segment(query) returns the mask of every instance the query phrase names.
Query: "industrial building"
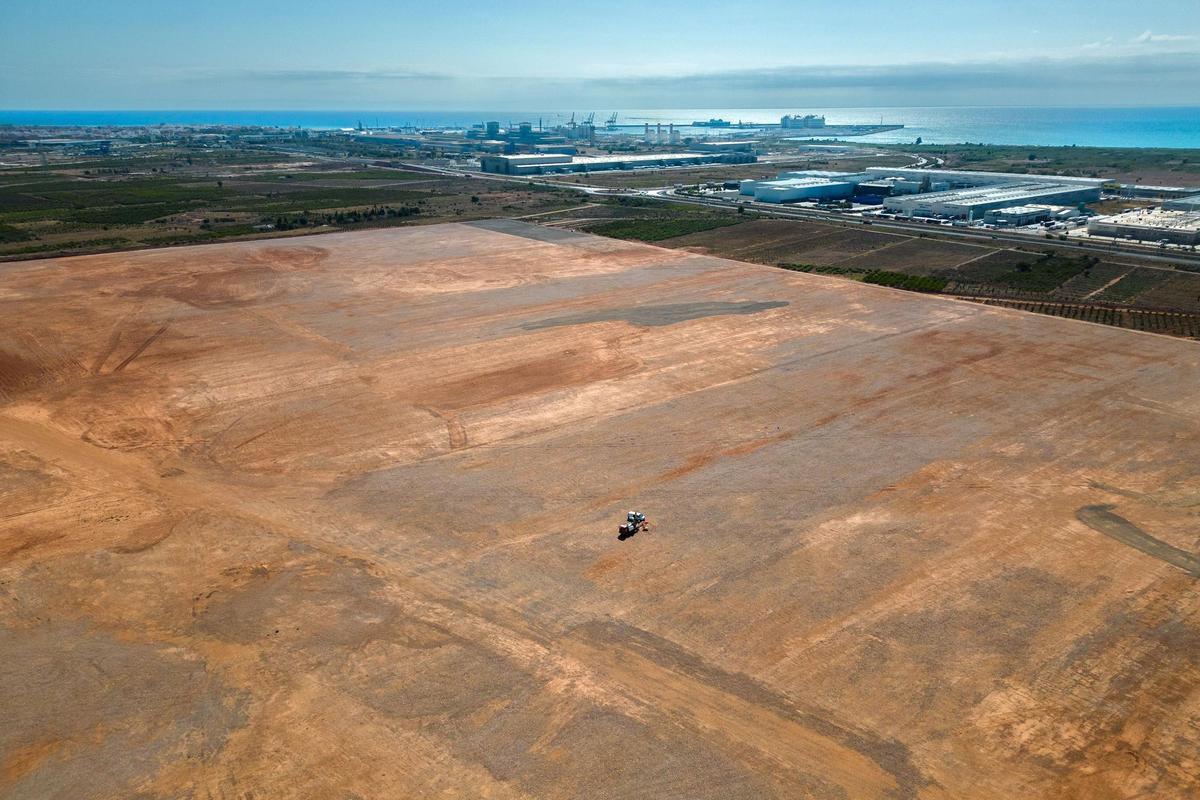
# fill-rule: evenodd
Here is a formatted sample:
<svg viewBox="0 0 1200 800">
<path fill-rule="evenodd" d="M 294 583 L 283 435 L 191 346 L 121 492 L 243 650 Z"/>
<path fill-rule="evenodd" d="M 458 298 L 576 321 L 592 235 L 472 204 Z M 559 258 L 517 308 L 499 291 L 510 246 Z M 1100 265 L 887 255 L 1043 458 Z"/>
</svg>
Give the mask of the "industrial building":
<svg viewBox="0 0 1200 800">
<path fill-rule="evenodd" d="M 754 163 L 757 159 L 756 154 L 740 151 L 733 152 L 699 153 L 695 152 L 630 154 L 603 156 L 580 156 L 563 153 L 547 153 L 504 155 L 485 155 L 480 158 L 482 171 L 496 174 L 527 175 L 616 170 L 645 169 L 719 163 Z"/>
<path fill-rule="evenodd" d="M 1100 188 L 1112 182 L 1103 179 L 1062 176 L 1037 175 L 966 170 L 903 168 L 894 167 L 867 167 L 866 171 L 876 178 L 893 176 L 922 182 L 927 176 L 931 181 L 945 182 L 952 188 L 976 187 L 1026 183 L 1033 181 L 1050 182 L 1061 185 L 1083 186 Z"/>
<path fill-rule="evenodd" d="M 879 201 L 888 196 L 918 193 L 924 185 L 928 191 L 940 191 L 949 189 L 949 184 L 944 181 L 931 181 L 926 185 L 923 180 L 893 175 L 882 177 L 873 172 L 863 172 L 855 173 L 821 170 L 782 171 L 774 181 L 742 181 L 739 188 L 743 195 L 756 196 L 757 187 L 761 185 L 800 179 L 823 179 L 831 182 L 852 184 L 850 194 L 858 196 L 869 196 Z"/>
<path fill-rule="evenodd" d="M 1173 210 L 1141 209 L 1116 215 L 1094 218 L 1088 222 L 1088 235 L 1187 245 L 1200 244 L 1200 212 Z"/>
<path fill-rule="evenodd" d="M 1099 201 L 1101 187 L 1095 186 L 1028 182 L 978 187 L 887 198 L 884 202 L 886 211 L 907 216 L 982 219 L 986 211 L 1010 207 L 1037 203 L 1068 205 Z"/>
<path fill-rule="evenodd" d="M 753 187 L 753 196 L 756 201 L 775 203 L 790 202 L 805 200 L 846 199 L 853 194 L 855 183 L 847 181 L 836 181 L 818 177 L 803 177 L 769 181 L 757 181 Z"/>
<path fill-rule="evenodd" d="M 1012 206 L 986 211 L 983 218 L 986 223 L 1009 227 L 1018 227 L 1048 221 L 1059 221 L 1079 216 L 1080 212 L 1077 208 L 1048 205 L 1029 204 L 1025 205 Z"/>
<path fill-rule="evenodd" d="M 695 142 L 689 146 L 695 150 L 701 152 L 755 152 L 756 144 L 753 140 L 717 140 L 715 141 L 701 141 Z"/>
<path fill-rule="evenodd" d="M 1162 204 L 1162 208 L 1166 210 L 1183 211 L 1200 212 L 1200 194 L 1174 199 L 1166 201 Z"/>
<path fill-rule="evenodd" d="M 773 180 L 742 180 L 738 187 L 741 194 L 763 202 L 790 202 L 804 200 L 847 199 L 859 193 L 860 188 L 872 177 L 868 174 L 817 170 L 783 171 Z M 881 200 L 881 192 L 868 189 L 866 193 L 872 196 L 875 201 Z"/>
<path fill-rule="evenodd" d="M 1102 180 L 1086 179 L 1070 182 L 1032 180 L 1027 176 L 947 170 L 917 170 L 872 167 L 858 173 L 813 170 L 781 172 L 775 180 L 744 180 L 739 185 L 739 193 L 763 202 L 788 202 L 800 200 L 860 197 L 871 203 L 883 203 L 887 211 L 909 216 L 983 219 L 985 212 L 1038 205 L 1071 206 L 1100 200 Z M 966 189 L 950 187 L 982 175 L 983 185 L 969 185 Z M 1054 209 L 1044 213 L 1025 210 L 1025 214 L 1048 219 L 1057 216 Z M 1030 224 L 1010 221 L 1004 224 Z M 1007 217 L 1020 218 L 1015 212 Z"/>
<path fill-rule="evenodd" d="M 872 173 L 867 173 L 867 179 L 858 184 L 860 189 L 884 197 L 919 193 L 923 190 L 930 192 L 948 191 L 951 187 L 945 180 L 934 180 L 927 178 L 919 180 L 901 176 L 891 175 L 884 177 L 877 177 Z"/>
</svg>

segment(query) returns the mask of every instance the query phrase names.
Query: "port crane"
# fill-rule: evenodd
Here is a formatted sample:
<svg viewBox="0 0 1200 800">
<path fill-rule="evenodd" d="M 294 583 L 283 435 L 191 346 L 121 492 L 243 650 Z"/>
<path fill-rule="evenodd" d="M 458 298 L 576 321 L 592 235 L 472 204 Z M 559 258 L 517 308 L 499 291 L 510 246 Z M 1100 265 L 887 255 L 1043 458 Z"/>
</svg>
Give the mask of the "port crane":
<svg viewBox="0 0 1200 800">
<path fill-rule="evenodd" d="M 617 122 L 618 116 L 617 112 L 613 112 L 611 116 L 607 119 L 606 124 L 606 128 L 614 128 L 617 126 Z"/>
</svg>

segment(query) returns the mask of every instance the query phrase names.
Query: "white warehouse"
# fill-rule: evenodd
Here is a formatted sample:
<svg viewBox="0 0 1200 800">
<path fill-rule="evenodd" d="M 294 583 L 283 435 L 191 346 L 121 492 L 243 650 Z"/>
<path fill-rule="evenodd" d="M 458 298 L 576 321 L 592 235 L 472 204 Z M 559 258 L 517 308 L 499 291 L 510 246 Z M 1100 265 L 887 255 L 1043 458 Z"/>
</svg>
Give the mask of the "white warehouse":
<svg viewBox="0 0 1200 800">
<path fill-rule="evenodd" d="M 864 173 L 851 173 L 831 171 L 811 170 L 781 172 L 776 179 L 762 180 L 742 180 L 739 185 L 740 193 L 762 202 L 787 202 L 818 199 L 842 199 L 851 197 L 859 183 L 871 177 Z"/>
<path fill-rule="evenodd" d="M 1116 215 L 1093 218 L 1088 223 L 1088 235 L 1172 243 L 1184 245 L 1200 245 L 1200 213 L 1175 210 L 1139 209 Z"/>
<path fill-rule="evenodd" d="M 855 183 L 844 181 L 834 181 L 824 178 L 789 178 L 780 180 L 754 182 L 753 193 L 755 201 L 777 203 L 816 199 L 841 199 L 848 198 L 853 194 Z"/>
<path fill-rule="evenodd" d="M 887 198 L 884 203 L 887 212 L 909 216 L 981 219 L 987 211 L 1014 206 L 1036 204 L 1071 205 L 1099 201 L 1101 187 L 1095 186 L 1028 182 L 1007 184 Z"/>
<path fill-rule="evenodd" d="M 549 153 L 502 155 L 483 155 L 480 159 L 482 172 L 515 175 L 525 175 L 614 170 L 651 169 L 680 166 L 721 163 L 752 163 L 758 159 L 753 152 L 730 152 L 698 153 L 687 152 L 667 153 L 645 153 L 604 156 L 582 156 L 563 153 Z"/>
<path fill-rule="evenodd" d="M 1036 182 L 1099 188 L 1110 182 L 1102 179 L 1067 176 L 991 172 L 968 170 L 903 168 L 893 167 L 867 167 L 866 171 L 874 178 L 893 176 L 905 178 L 919 182 L 928 177 L 932 181 L 946 182 L 952 187 L 977 187 Z"/>
</svg>

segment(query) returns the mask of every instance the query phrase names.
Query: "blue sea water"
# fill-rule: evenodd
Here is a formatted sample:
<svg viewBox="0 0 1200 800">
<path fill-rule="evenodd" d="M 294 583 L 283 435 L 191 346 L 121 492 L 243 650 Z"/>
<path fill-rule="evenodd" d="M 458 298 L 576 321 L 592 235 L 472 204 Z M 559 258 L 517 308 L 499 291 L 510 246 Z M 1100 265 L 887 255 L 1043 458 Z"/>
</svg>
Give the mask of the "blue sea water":
<svg viewBox="0 0 1200 800">
<path fill-rule="evenodd" d="M 945 144 L 967 142 L 1020 145 L 1062 145 L 1134 147 L 1200 148 L 1200 106 L 1131 108 L 1117 107 L 952 107 L 717 109 L 620 109 L 618 123 L 632 125 L 673 123 L 688 133 L 697 132 L 730 134 L 730 129 L 688 129 L 690 122 L 712 118 L 758 123 L 776 123 L 784 113 L 823 113 L 830 125 L 861 124 L 904 124 L 904 130 L 855 138 L 864 142 L 910 143 L 919 137 L 926 143 Z M 85 125 L 108 126 L 170 124 L 219 125 L 251 125 L 329 129 L 355 126 L 360 122 L 367 126 L 406 127 L 465 126 L 493 119 L 503 123 L 529 121 L 550 126 L 567 121 L 570 111 L 266 111 L 242 110 L 36 111 L 0 110 L 0 124 L 27 125 Z M 612 110 L 596 112 L 598 120 L 605 120 Z"/>
</svg>

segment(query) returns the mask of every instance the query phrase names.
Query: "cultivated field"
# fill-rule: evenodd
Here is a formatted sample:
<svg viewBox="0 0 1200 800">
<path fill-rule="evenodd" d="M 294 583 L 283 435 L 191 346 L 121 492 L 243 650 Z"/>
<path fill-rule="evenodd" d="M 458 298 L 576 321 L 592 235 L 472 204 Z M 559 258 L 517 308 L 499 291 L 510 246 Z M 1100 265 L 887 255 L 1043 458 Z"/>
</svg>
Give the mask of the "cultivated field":
<svg viewBox="0 0 1200 800">
<path fill-rule="evenodd" d="M 1200 493 L 1200 360 L 1194 343 L 502 220 L 13 263 L 0 269 L 0 790 L 4 798 L 825 798 L 1195 798 L 1200 747 L 1200 537 L 1195 510 Z M 618 542 L 615 527 L 631 507 L 647 513 L 652 529 Z"/>
<path fill-rule="evenodd" d="M 935 279 L 943 284 L 941 293 L 972 299 L 989 298 L 1031 302 L 1004 304 L 1010 307 L 1118 326 L 1191 337 L 1190 331 L 1200 330 L 1200 274 L 1181 269 L 1140 266 L 1134 256 L 1116 262 L 1030 242 L 1030 250 L 1015 250 L 985 241 L 966 243 L 917 235 L 814 222 L 752 218 L 730 226 L 729 218 L 677 206 L 641 206 L 627 202 L 622 205 L 593 206 L 556 219 L 559 224 L 624 238 L 637 238 L 697 253 L 782 266 L 858 280 L 879 270 Z M 671 236 L 675 217 L 689 218 L 694 232 Z M 1120 311 L 1123 307 L 1162 314 L 1107 313 L 1105 309 Z M 620 226 L 604 222 L 606 214 L 623 218 Z M 1160 326 L 1157 320 L 1171 320 Z"/>
</svg>

